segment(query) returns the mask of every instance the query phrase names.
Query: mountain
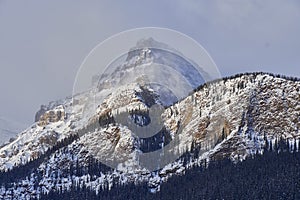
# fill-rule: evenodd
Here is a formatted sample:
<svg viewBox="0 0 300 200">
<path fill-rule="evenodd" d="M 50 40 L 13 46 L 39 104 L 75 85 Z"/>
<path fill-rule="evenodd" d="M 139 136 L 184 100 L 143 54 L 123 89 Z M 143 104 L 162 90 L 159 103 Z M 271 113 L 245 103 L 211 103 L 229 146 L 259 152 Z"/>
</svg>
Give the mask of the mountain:
<svg viewBox="0 0 300 200">
<path fill-rule="evenodd" d="M 4 144 L 5 143 L 9 142 L 10 138 L 12 141 L 14 137 L 26 127 L 25 125 L 15 122 L 12 121 L 4 118 L 0 118 L 0 146 Z"/>
<path fill-rule="evenodd" d="M 283 141 L 289 151 L 298 151 L 299 146 L 300 86 L 300 79 L 283 77 L 265 73 L 247 73 L 213 81 L 200 86 L 193 91 L 185 98 L 167 107 L 161 114 L 163 126 L 156 134 L 148 138 L 140 138 L 128 127 L 117 122 L 117 114 L 127 113 L 133 121 L 141 127 L 147 125 L 152 104 L 159 103 L 159 94 L 151 86 L 140 83 L 133 83 L 120 87 L 117 91 L 112 91 L 92 113 L 88 119 L 80 117 L 88 97 L 88 93 L 79 94 L 74 102 L 70 97 L 53 106 L 45 109 L 35 124 L 19 134 L 15 140 L 0 149 L 0 168 L 2 172 L 0 181 L 3 186 L 0 190 L 0 197 L 8 199 L 13 196 L 19 198 L 39 197 L 56 192 L 60 193 L 77 188 L 87 188 L 96 194 L 112 189 L 113 187 L 131 184 L 146 184 L 150 192 L 160 192 L 160 185 L 171 180 L 176 175 L 183 175 L 192 169 L 205 163 L 228 158 L 235 163 L 274 148 Z"/>
</svg>

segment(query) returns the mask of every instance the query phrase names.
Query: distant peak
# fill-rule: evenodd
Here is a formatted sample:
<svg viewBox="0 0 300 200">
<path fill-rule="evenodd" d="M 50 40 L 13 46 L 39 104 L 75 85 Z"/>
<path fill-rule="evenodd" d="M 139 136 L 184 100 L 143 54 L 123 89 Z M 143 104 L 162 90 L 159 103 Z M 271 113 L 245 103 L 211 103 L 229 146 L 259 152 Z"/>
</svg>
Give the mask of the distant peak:
<svg viewBox="0 0 300 200">
<path fill-rule="evenodd" d="M 147 38 L 140 39 L 137 43 L 135 48 L 140 48 L 138 49 L 143 48 L 143 49 L 146 48 L 162 48 L 166 49 L 165 48 L 169 49 L 170 48 L 167 44 L 160 42 L 157 41 L 151 37 Z"/>
</svg>

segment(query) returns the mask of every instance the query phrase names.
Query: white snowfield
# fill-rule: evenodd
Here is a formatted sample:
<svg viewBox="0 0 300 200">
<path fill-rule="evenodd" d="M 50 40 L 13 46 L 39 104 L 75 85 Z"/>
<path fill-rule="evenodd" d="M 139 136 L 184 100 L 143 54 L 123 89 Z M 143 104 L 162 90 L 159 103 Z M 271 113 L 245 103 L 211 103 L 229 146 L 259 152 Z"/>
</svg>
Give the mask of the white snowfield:
<svg viewBox="0 0 300 200">
<path fill-rule="evenodd" d="M 30 176 L 17 183 L 13 193 L 21 198 L 28 198 L 32 195 L 38 196 L 51 190 L 67 190 L 71 188 L 72 180 L 76 180 L 74 184 L 91 188 L 97 192 L 102 188 L 110 189 L 114 183 L 141 182 L 146 181 L 153 192 L 159 191 L 159 184 L 175 174 L 181 174 L 194 165 L 199 165 L 201 161 L 229 157 L 234 161 L 242 160 L 256 152 L 262 153 L 266 143 L 273 144 L 280 139 L 285 139 L 289 141 L 291 151 L 298 150 L 298 142 L 300 138 L 300 90 L 300 82 L 279 78 L 266 74 L 248 74 L 222 80 L 218 80 L 204 86 L 184 99 L 166 109 L 162 115 L 164 125 L 172 137 L 177 143 L 170 148 L 167 144 L 161 146 L 165 149 L 165 153 L 183 153 L 189 150 L 193 143 L 201 146 L 201 153 L 198 159 L 192 160 L 185 166 L 180 159 L 169 163 L 155 173 L 143 168 L 139 163 L 138 156 L 141 152 L 140 141 L 133 132 L 123 125 L 113 123 L 108 126 L 86 132 L 68 145 L 54 152 Z M 64 139 L 74 135 L 89 124 L 96 122 L 102 116 L 127 110 L 149 110 L 145 99 L 137 94 L 144 88 L 138 84 L 131 84 L 111 93 L 104 99 L 103 103 L 83 118 L 81 118 L 86 100 L 89 96 L 88 92 L 79 95 L 73 105 L 71 99 L 66 99 L 63 104 L 53 109 L 53 113 L 57 113 L 57 109 L 64 112 L 64 119 L 41 126 L 36 123 L 18 135 L 15 141 L 8 144 L 0 149 L 0 170 L 5 171 L 19 165 L 23 165 L 32 160 L 36 159 Z M 90 157 L 103 161 L 118 160 L 119 164 L 115 170 L 104 172 L 98 177 L 92 177 L 85 175 L 79 177 L 62 174 L 58 176 L 53 175 L 78 163 L 84 166 Z M 0 198 L 9 198 L 11 190 L 0 188 Z M 42 180 L 36 183 L 37 172 L 43 174 Z M 33 184 L 38 184 L 38 189 L 34 189 Z M 179 127 L 184 127 L 181 131 Z M 159 103 L 159 99 L 155 100 Z"/>
</svg>

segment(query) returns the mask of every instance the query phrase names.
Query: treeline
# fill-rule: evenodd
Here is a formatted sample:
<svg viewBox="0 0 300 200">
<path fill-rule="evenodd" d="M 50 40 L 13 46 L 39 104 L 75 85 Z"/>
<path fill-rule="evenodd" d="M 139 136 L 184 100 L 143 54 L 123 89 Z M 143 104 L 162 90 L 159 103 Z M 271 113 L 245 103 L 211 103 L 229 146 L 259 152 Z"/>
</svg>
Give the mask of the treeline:
<svg viewBox="0 0 300 200">
<path fill-rule="evenodd" d="M 240 73 L 232 76 L 225 77 L 218 79 L 213 80 L 205 83 L 201 85 L 192 91 L 195 92 L 196 92 L 202 89 L 208 85 L 218 82 L 222 80 L 224 80 L 226 82 L 228 80 L 238 78 L 244 76 L 253 76 L 254 80 L 257 76 L 262 75 L 267 75 L 271 76 L 275 78 L 281 78 L 292 81 L 297 82 L 295 81 L 300 81 L 300 78 L 289 76 L 277 74 L 275 74 L 267 72 L 248 72 L 244 73 Z"/>
<path fill-rule="evenodd" d="M 171 177 L 167 182 L 161 184 L 161 191 L 155 194 L 150 193 L 146 183 L 138 185 L 131 183 L 124 185 L 118 184 L 118 180 L 115 181 L 111 190 L 108 190 L 106 186 L 98 194 L 89 188 L 75 184 L 76 180 L 70 180 L 72 183 L 71 189 L 67 191 L 52 189 L 49 194 L 41 194 L 42 199 L 126 199 L 223 199 L 295 199 L 300 198 L 300 163 L 300 153 L 295 151 L 291 153 L 288 151 L 289 147 L 286 140 L 280 140 L 272 146 L 266 146 L 264 155 L 257 154 L 240 163 L 236 164 L 227 159 L 214 161 L 210 161 L 209 165 L 205 162 L 198 166 L 186 171 L 184 175 Z M 77 162 L 71 167 L 61 171 L 63 177 L 69 175 L 80 176 L 88 174 L 92 177 L 94 176 L 99 177 L 102 172 L 112 170 L 95 159 L 89 159 L 84 166 Z M 7 174 L 0 178 L 1 182 L 5 182 L 4 186 L 10 186 L 6 184 L 8 183 L 30 175 L 27 173 L 38 167 L 38 164 L 34 165 L 37 160 L 15 169 L 14 173 L 10 172 L 2 174 Z M 181 156 L 181 160 L 186 163 L 193 159 L 198 158 L 199 149 L 199 145 L 192 143 L 191 152 L 188 152 Z M 34 181 L 38 183 L 43 174 L 37 174 L 39 179 Z M 34 185 L 35 189 L 40 186 Z"/>
<path fill-rule="evenodd" d="M 235 164 L 231 161 L 227 159 L 219 161 L 211 161 L 207 169 L 204 165 L 196 167 L 187 171 L 184 175 L 171 177 L 167 182 L 161 184 L 161 191 L 154 194 L 150 193 L 146 184 L 136 185 L 132 183 L 124 186 L 115 186 L 109 191 L 107 190 L 101 191 L 97 194 L 88 188 L 71 187 L 71 190 L 63 193 L 52 191 L 47 195 L 41 195 L 42 199 L 99 199 L 173 199 L 257 199 L 300 199 L 300 152 L 295 152 L 291 153 L 287 151 L 267 151 L 262 155 L 258 154 L 242 162 Z"/>
</svg>

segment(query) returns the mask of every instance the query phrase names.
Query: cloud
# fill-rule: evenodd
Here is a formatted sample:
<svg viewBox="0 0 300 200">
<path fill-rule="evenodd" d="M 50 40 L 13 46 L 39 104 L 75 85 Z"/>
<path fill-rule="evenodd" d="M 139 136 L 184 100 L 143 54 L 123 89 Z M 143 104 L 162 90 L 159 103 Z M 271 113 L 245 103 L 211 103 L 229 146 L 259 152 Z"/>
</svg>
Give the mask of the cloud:
<svg viewBox="0 0 300 200">
<path fill-rule="evenodd" d="M 191 1 L 188 3 L 178 0 L 175 7 L 178 19 L 182 19 L 181 23 L 189 24 L 186 28 L 199 42 L 203 42 L 219 65 L 223 74 L 230 74 L 242 71 L 268 71 L 276 73 L 282 73 L 296 76 L 300 76 L 299 64 L 300 60 L 296 54 L 300 49 L 300 43 L 298 39 L 300 32 L 300 26 L 299 22 L 300 14 L 300 4 L 296 1 L 284 1 L 274 0 L 260 1 L 256 0 L 252 1 L 240 1 L 236 0 L 222 1 Z M 189 30 L 188 26 L 193 27 L 194 31 Z M 287 70 L 282 68 L 282 66 L 289 66 Z"/>
<path fill-rule="evenodd" d="M 300 3 L 296 1 L 287 1 L 271 0 L 261 1 L 257 0 L 201 1 L 196 0 L 186 1 L 177 0 L 172 2 L 164 0 L 160 1 L 94 1 L 60 1 L 56 0 L 43 2 L 31 0 L 18 2 L 1 0 L 0 5 L 0 89 L 1 93 L 0 104 L 1 115 L 27 123 L 31 122 L 40 104 L 67 96 L 71 94 L 76 71 L 84 58 L 94 46 L 108 37 L 121 31 L 128 29 L 145 26 L 157 26 L 175 29 L 184 33 L 195 39 L 206 48 L 219 67 L 223 75 L 228 75 L 246 71 L 266 71 L 291 75 L 300 77 L 300 58 L 298 54 L 300 50 L 300 23 Z"/>
</svg>

